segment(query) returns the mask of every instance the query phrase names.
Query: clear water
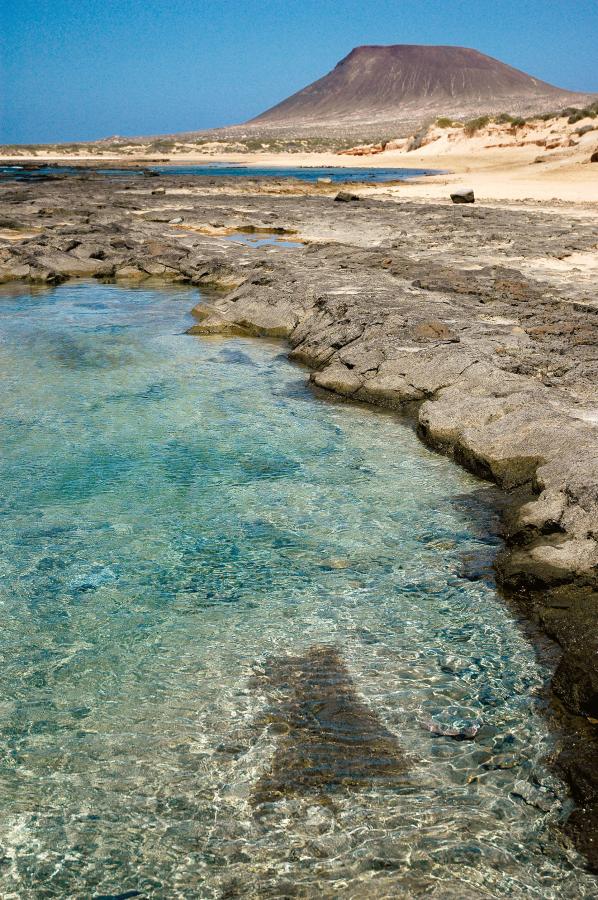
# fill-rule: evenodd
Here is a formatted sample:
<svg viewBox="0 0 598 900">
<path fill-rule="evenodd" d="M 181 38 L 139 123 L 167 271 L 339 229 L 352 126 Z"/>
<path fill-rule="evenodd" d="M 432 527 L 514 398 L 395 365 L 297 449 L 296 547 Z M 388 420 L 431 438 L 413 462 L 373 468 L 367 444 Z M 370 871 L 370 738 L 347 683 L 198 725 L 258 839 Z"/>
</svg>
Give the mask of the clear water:
<svg viewBox="0 0 598 900">
<path fill-rule="evenodd" d="M 190 290 L 128 290 L 100 284 L 69 284 L 49 293 L 6 293 L 0 300 L 0 367 L 3 385 L 0 427 L 0 549 L 2 624 L 0 635 L 0 895 L 4 898 L 85 898 L 126 894 L 156 898 L 299 897 L 575 898 L 596 896 L 597 881 L 583 871 L 580 857 L 562 849 L 556 824 L 568 808 L 565 790 L 542 763 L 554 742 L 537 707 L 546 675 L 494 588 L 489 569 L 494 551 L 492 491 L 420 445 L 411 430 L 391 416 L 317 400 L 277 345 L 242 339 L 200 339 L 183 335 L 196 297 Z"/>
<path fill-rule="evenodd" d="M 292 178 L 313 183 L 320 178 L 330 178 L 332 182 L 380 182 L 399 181 L 414 177 L 437 174 L 436 170 L 409 168 L 324 167 L 281 167 L 276 166 L 266 167 L 235 165 L 214 164 L 201 166 L 157 166 L 151 168 L 163 174 L 188 175 L 254 177 Z"/>
<path fill-rule="evenodd" d="M 304 246 L 304 242 L 285 239 L 277 235 L 249 234 L 235 233 L 226 236 L 225 239 L 231 242 L 241 244 L 246 247 L 258 248 L 265 247 L 272 247 L 280 249 L 295 249 Z"/>
<path fill-rule="evenodd" d="M 313 183 L 320 178 L 329 178 L 333 183 L 363 182 L 382 182 L 399 181 L 415 177 L 438 174 L 437 170 L 409 168 L 293 167 L 262 167 L 213 163 L 206 165 L 168 166 L 147 166 L 145 170 L 167 175 L 202 176 L 218 176 L 292 178 Z M 0 180 L 18 180 L 23 181 L 34 180 L 54 174 L 81 174 L 82 167 L 65 166 L 41 167 L 34 169 L 27 169 L 16 166 L 0 166 Z M 101 174 L 112 176 L 127 176 L 143 174 L 141 170 L 109 168 L 93 170 Z"/>
</svg>

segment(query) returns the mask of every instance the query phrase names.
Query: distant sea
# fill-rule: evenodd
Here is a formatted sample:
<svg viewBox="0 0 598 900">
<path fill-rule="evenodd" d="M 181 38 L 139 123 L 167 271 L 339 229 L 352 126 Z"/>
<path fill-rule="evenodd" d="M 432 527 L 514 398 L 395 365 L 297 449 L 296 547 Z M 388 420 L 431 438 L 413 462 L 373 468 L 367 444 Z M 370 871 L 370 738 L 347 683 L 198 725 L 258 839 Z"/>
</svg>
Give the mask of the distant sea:
<svg viewBox="0 0 598 900">
<path fill-rule="evenodd" d="M 43 166 L 32 168 L 21 166 L 0 166 L 0 180 L 13 180 L 22 181 L 37 180 L 55 175 L 76 175 L 86 171 L 94 171 L 107 176 L 115 177 L 147 174 L 216 177 L 220 176 L 260 178 L 292 178 L 312 183 L 320 179 L 329 179 L 334 183 L 367 182 L 384 182 L 403 181 L 411 178 L 439 174 L 439 170 L 409 168 L 311 167 L 262 167 L 213 163 L 206 165 L 168 166 L 151 166 L 135 169 L 125 167 L 100 169 L 71 166 Z"/>
</svg>

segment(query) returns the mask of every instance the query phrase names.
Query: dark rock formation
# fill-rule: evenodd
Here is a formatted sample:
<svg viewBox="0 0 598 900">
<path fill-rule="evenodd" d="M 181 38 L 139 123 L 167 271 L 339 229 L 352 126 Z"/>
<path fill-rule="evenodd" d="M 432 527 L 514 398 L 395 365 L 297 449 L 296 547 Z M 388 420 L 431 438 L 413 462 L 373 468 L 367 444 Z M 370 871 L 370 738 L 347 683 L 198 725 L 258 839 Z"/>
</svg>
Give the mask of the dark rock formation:
<svg viewBox="0 0 598 900">
<path fill-rule="evenodd" d="M 458 204 L 470 203 L 474 203 L 475 201 L 474 191 L 470 189 L 461 189 L 463 190 L 458 190 L 450 194 L 451 199 L 453 203 Z"/>
<path fill-rule="evenodd" d="M 356 194 L 345 191 L 341 191 L 335 196 L 334 200 L 338 202 L 348 202 L 359 201 L 360 197 Z"/>
</svg>

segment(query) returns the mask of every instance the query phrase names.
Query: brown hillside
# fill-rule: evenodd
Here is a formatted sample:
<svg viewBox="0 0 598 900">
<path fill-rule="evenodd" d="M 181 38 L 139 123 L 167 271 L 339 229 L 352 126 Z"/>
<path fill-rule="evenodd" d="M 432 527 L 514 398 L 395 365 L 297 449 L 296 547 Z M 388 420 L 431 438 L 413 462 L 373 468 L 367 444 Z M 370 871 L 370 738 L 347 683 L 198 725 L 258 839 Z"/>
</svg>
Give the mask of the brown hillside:
<svg viewBox="0 0 598 900">
<path fill-rule="evenodd" d="M 560 89 L 472 49 L 448 46 L 393 45 L 357 47 L 341 60 L 331 72 L 255 118 L 247 124 L 265 126 L 365 123 L 379 122 L 441 114 L 456 116 L 505 110 L 518 113 L 529 112 L 583 102 L 588 97 Z"/>
</svg>

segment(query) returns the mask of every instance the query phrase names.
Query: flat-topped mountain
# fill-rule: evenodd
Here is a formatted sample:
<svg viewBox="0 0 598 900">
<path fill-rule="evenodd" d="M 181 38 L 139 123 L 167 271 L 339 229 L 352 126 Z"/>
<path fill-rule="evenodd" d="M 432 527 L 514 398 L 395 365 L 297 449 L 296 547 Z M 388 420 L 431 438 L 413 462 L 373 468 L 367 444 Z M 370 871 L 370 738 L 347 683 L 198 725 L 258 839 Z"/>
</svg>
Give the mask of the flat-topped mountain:
<svg viewBox="0 0 598 900">
<path fill-rule="evenodd" d="M 393 121 L 439 114 L 456 116 L 486 112 L 536 112 L 582 102 L 588 96 L 572 93 L 558 88 L 472 49 L 449 46 L 399 45 L 361 46 L 354 49 L 326 75 L 255 118 L 248 124 L 265 126 L 322 125 Z"/>
</svg>

